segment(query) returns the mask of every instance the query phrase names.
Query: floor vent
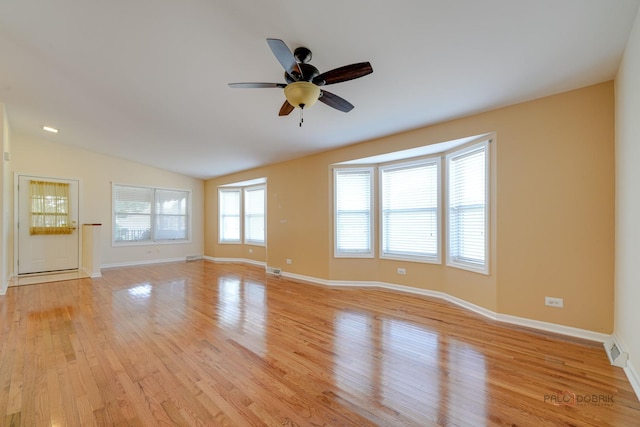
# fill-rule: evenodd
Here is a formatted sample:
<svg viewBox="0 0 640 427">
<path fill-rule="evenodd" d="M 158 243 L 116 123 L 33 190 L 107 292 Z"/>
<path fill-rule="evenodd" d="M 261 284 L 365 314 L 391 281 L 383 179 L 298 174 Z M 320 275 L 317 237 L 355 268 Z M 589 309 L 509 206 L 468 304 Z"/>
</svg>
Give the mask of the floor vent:
<svg viewBox="0 0 640 427">
<path fill-rule="evenodd" d="M 280 268 L 268 267 L 266 267 L 266 273 L 278 276 L 280 276 L 282 271 L 281 270 Z"/>
<path fill-rule="evenodd" d="M 628 354 L 621 351 L 619 346 L 616 342 L 613 336 L 611 339 L 607 340 L 604 344 L 607 355 L 612 365 L 615 366 L 625 368 L 628 358 Z"/>
<path fill-rule="evenodd" d="M 187 256 L 186 257 L 186 261 L 192 261 L 199 260 L 201 257 L 197 255 L 189 255 Z"/>
</svg>

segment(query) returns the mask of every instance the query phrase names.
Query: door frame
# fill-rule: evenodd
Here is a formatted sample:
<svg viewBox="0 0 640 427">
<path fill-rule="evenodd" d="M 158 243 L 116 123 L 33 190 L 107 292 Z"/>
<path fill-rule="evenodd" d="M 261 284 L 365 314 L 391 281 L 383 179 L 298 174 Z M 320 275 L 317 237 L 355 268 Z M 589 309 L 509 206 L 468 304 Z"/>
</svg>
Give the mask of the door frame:
<svg viewBox="0 0 640 427">
<path fill-rule="evenodd" d="M 78 268 L 69 271 L 80 271 L 82 268 L 82 212 L 81 208 L 82 180 L 78 178 L 73 178 L 47 175 L 33 174 L 18 172 L 14 172 L 13 191 L 14 189 L 13 200 L 14 207 L 13 220 L 13 277 L 37 275 L 40 274 L 52 274 L 51 272 L 47 273 L 28 273 L 21 275 L 19 273 L 18 260 L 19 262 L 19 234 L 18 225 L 20 220 L 19 213 L 19 180 L 20 176 L 27 177 L 37 178 L 45 180 L 49 179 L 54 180 L 73 181 L 77 181 L 78 185 L 78 211 L 77 230 L 78 257 L 77 262 Z"/>
</svg>

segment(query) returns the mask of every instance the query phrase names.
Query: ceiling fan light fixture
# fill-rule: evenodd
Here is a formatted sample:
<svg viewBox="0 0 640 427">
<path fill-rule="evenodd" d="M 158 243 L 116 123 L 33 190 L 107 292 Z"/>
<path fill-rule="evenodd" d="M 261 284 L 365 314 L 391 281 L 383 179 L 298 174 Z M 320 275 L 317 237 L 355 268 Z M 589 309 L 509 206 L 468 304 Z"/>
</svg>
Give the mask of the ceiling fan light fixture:
<svg viewBox="0 0 640 427">
<path fill-rule="evenodd" d="M 284 69 L 285 83 L 248 82 L 240 83 L 228 83 L 231 88 L 283 88 L 286 100 L 282 105 L 278 113 L 279 116 L 288 116 L 296 107 L 300 109 L 301 123 L 302 125 L 302 109 L 310 107 L 319 100 L 326 105 L 337 110 L 345 113 L 350 111 L 355 107 L 343 98 L 325 90 L 324 86 L 343 82 L 355 79 L 371 74 L 373 70 L 369 62 L 363 62 L 347 65 L 321 73 L 317 68 L 309 63 L 312 55 L 309 49 L 300 46 L 293 53 L 281 39 L 268 38 L 267 42 L 273 54 Z"/>
<path fill-rule="evenodd" d="M 303 81 L 299 81 L 288 84 L 284 89 L 284 94 L 288 102 L 293 106 L 299 108 L 309 108 L 317 101 L 320 96 L 320 88 L 316 85 L 310 82 Z"/>
</svg>

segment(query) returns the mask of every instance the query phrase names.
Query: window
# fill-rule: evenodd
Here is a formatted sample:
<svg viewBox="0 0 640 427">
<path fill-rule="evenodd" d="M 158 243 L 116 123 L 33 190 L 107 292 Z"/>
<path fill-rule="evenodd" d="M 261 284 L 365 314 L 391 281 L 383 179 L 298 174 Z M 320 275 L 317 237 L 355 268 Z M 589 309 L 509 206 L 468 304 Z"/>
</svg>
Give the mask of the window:
<svg viewBox="0 0 640 427">
<path fill-rule="evenodd" d="M 190 190 L 173 190 L 145 187 L 138 187 L 113 184 L 113 243 L 126 244 L 160 242 L 183 242 L 189 240 L 190 206 Z"/>
<path fill-rule="evenodd" d="M 188 192 L 176 190 L 165 190 L 155 189 L 155 240 L 183 240 L 187 239 L 187 210 Z"/>
<path fill-rule="evenodd" d="M 219 243 L 241 244 L 265 245 L 266 241 L 266 185 L 253 185 L 248 187 L 223 187 L 218 189 L 219 199 Z"/>
<path fill-rule="evenodd" d="M 346 168 L 334 170 L 334 191 L 335 199 L 334 203 L 335 215 L 335 248 L 334 252 L 336 257 L 373 257 L 372 211 L 373 207 L 372 192 L 373 184 L 373 168 Z"/>
<path fill-rule="evenodd" d="M 240 215 L 241 201 L 241 189 L 219 189 L 219 241 L 222 243 L 241 243 L 240 230 L 240 225 L 241 219 Z"/>
<path fill-rule="evenodd" d="M 481 272 L 488 274 L 488 188 L 488 141 L 483 142 L 451 153 L 447 156 L 448 181 L 447 186 L 447 204 L 448 244 L 447 261 L 449 265 Z"/>
<path fill-rule="evenodd" d="M 70 198 L 69 183 L 38 181 L 31 180 L 29 185 L 30 189 L 30 208 L 29 212 L 30 218 L 30 235 L 71 234 L 75 228 L 70 221 Z"/>
<path fill-rule="evenodd" d="M 265 186 L 244 189 L 244 202 L 245 208 L 244 223 L 245 227 L 244 242 L 248 244 L 265 244 Z"/>
<path fill-rule="evenodd" d="M 489 259 L 490 145 L 493 134 L 482 134 L 405 150 L 350 160 L 333 165 L 334 193 L 334 257 L 374 257 L 372 242 L 378 240 L 379 258 L 441 264 L 444 250 L 447 265 L 489 275 Z"/>
<path fill-rule="evenodd" d="M 381 202 L 381 257 L 422 261 L 440 262 L 439 239 L 439 193 L 440 159 L 436 158 L 417 162 L 381 167 L 380 172 Z"/>
</svg>

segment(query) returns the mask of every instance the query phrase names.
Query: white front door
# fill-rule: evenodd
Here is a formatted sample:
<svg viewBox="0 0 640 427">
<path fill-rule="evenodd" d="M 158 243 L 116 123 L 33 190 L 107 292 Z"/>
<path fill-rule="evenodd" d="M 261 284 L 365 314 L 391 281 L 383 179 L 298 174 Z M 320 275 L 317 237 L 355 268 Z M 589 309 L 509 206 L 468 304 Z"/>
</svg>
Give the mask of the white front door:
<svg viewBox="0 0 640 427">
<path fill-rule="evenodd" d="M 77 227 L 78 216 L 79 184 L 77 180 L 70 180 L 18 175 L 18 274 L 36 273 L 78 269 L 79 239 L 79 233 Z M 31 209 L 33 205 L 30 190 L 31 181 L 41 181 L 55 183 L 64 183 L 69 184 L 68 207 L 71 233 L 67 234 L 32 234 L 31 228 Z"/>
</svg>

